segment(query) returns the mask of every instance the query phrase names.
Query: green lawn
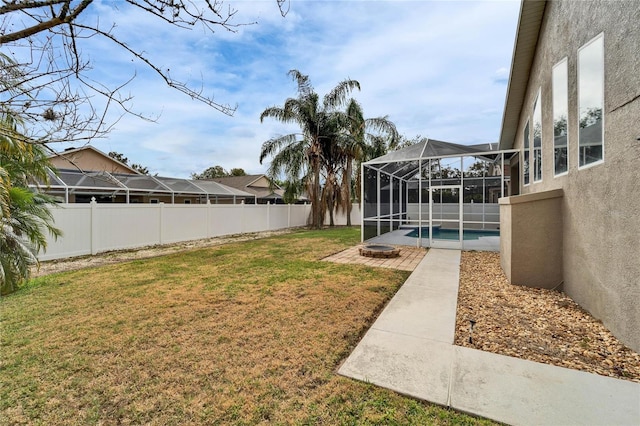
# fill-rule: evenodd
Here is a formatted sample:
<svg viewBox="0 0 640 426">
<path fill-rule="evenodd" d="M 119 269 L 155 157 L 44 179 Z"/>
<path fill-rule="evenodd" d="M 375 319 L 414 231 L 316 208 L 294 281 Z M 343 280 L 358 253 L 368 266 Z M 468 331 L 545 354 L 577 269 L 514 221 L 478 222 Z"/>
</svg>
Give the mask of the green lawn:
<svg viewBox="0 0 640 426">
<path fill-rule="evenodd" d="M 407 276 L 406 272 L 324 262 L 319 259 L 359 242 L 359 230 L 343 228 L 316 232 L 306 231 L 265 239 L 179 253 L 173 255 L 41 277 L 11 296 L 0 299 L 0 424 L 259 424 L 490 424 L 482 420 L 417 401 L 374 386 L 338 376 L 334 372 Z"/>
</svg>

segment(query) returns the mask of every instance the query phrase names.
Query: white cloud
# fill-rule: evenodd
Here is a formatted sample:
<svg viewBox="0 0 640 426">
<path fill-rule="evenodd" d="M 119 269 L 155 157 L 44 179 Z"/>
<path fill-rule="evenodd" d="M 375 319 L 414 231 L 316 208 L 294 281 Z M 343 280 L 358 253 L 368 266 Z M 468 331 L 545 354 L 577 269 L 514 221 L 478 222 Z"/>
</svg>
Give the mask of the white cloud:
<svg viewBox="0 0 640 426">
<path fill-rule="evenodd" d="M 145 114 L 161 114 L 156 123 L 148 123 L 132 117 L 124 117 L 107 139 L 94 142 L 99 149 L 121 151 L 132 161 L 148 166 L 152 171 L 182 178 L 216 164 L 228 169 L 239 166 L 252 173 L 267 170 L 258 161 L 261 144 L 274 135 L 293 132 L 294 128 L 270 120 L 260 123 L 259 115 L 267 106 L 282 105 L 287 97 L 295 96 L 295 84 L 285 73 L 295 67 L 309 76 L 321 96 L 346 77 L 358 79 L 363 91 L 354 95 L 361 103 L 367 116 L 388 115 L 408 138 L 418 135 L 462 143 L 493 142 L 498 136 L 506 87 L 504 83 L 510 66 L 519 2 L 361 1 L 292 1 L 288 17 L 282 18 L 274 0 L 249 2 L 240 1 L 230 3 L 238 9 L 237 22 L 259 21 L 257 25 L 242 27 L 235 33 L 220 31 L 210 36 L 200 30 L 180 31 L 127 7 L 114 8 L 112 3 L 97 3 L 101 22 L 118 22 L 116 31 L 179 80 L 187 80 L 222 103 L 239 104 L 235 116 L 228 117 L 166 87 L 159 77 L 112 44 L 88 40 L 83 48 L 96 62 L 96 76 L 119 82 L 136 71 L 138 76 L 128 89 L 135 95 L 134 108 Z"/>
</svg>

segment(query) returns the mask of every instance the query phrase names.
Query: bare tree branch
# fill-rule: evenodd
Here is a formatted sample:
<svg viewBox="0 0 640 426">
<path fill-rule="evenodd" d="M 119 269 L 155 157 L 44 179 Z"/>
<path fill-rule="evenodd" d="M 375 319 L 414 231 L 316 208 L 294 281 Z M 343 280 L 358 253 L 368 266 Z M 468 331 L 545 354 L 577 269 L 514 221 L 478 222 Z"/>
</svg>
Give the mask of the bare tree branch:
<svg viewBox="0 0 640 426">
<path fill-rule="evenodd" d="M 158 119 L 135 112 L 132 108 L 132 96 L 122 92 L 136 76 L 136 72 L 123 82 L 110 87 L 89 77 L 92 63 L 83 58 L 81 44 L 95 37 L 106 39 L 155 72 L 170 87 L 227 115 L 233 115 L 237 107 L 217 102 L 213 96 L 204 95 L 204 83 L 197 89 L 184 82 L 176 80 L 142 50 L 118 37 L 115 32 L 116 22 L 105 28 L 97 17 L 94 24 L 83 18 L 94 4 L 94 0 L 4 0 L 0 7 L 0 111 L 12 110 L 29 122 L 29 140 L 38 143 L 53 141 L 87 141 L 105 136 L 126 113 L 151 121 Z M 221 28 L 234 33 L 241 26 L 256 24 L 234 22 L 237 11 L 225 5 L 222 0 L 125 0 L 126 4 L 143 11 L 173 26 L 189 30 L 197 25 L 212 33 Z M 275 0 L 283 18 L 290 8 L 289 0 Z M 115 120 L 110 112 L 115 106 L 122 112 Z"/>
<path fill-rule="evenodd" d="M 61 1 L 47 2 L 46 6 L 49 6 L 52 14 L 49 20 L 41 20 L 35 25 L 14 32 L 4 33 L 0 36 L 0 45 L 11 42 L 27 38 L 34 35 L 61 25 L 72 23 L 94 0 L 82 0 L 78 6 L 70 13 L 68 13 L 72 0 L 65 1 Z M 29 1 L 22 3 L 13 3 L 19 7 L 12 12 L 21 11 L 26 12 L 27 10 L 36 8 L 38 6 L 32 6 Z M 53 8 L 53 4 L 63 4 L 59 14 L 55 14 Z M 33 17 L 35 15 L 29 15 Z"/>
<path fill-rule="evenodd" d="M 0 8 L 0 15 L 22 10 L 42 8 L 43 7 L 51 7 L 56 4 L 67 3 L 69 0 L 44 0 L 42 1 L 19 2 L 13 1 L 5 2 Z"/>
</svg>

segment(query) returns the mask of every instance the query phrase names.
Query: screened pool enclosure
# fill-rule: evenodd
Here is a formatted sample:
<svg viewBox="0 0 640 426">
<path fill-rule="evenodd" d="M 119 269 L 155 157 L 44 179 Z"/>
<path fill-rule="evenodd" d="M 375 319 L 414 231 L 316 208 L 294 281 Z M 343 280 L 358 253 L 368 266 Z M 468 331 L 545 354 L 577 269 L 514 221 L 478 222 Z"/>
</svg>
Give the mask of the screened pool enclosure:
<svg viewBox="0 0 640 426">
<path fill-rule="evenodd" d="M 55 172 L 49 171 L 49 183 L 38 182 L 30 185 L 33 189 L 43 190 L 50 195 L 54 196 L 59 202 L 70 203 L 87 203 L 94 199 L 100 203 L 157 203 L 204 204 L 208 203 L 217 204 L 256 203 L 255 195 L 208 180 L 193 180 L 136 174 L 111 173 L 104 171 L 97 171 L 85 172 L 77 170 L 60 169 Z"/>
<path fill-rule="evenodd" d="M 362 164 L 362 240 L 368 242 L 429 247 L 489 250 L 499 250 L 500 221 L 498 199 L 509 195 L 511 186 L 509 160 L 517 151 L 497 151 L 497 143 L 467 146 L 429 139 Z"/>
</svg>

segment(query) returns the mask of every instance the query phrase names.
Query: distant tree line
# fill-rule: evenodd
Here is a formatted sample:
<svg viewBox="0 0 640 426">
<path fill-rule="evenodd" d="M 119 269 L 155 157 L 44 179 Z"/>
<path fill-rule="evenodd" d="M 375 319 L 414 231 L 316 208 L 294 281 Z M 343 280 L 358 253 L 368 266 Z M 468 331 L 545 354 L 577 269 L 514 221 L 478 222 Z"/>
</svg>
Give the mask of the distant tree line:
<svg viewBox="0 0 640 426">
<path fill-rule="evenodd" d="M 148 167 L 135 163 L 129 164 L 127 157 L 120 153 L 114 151 L 108 152 L 108 156 L 128 166 L 142 174 L 149 175 L 149 171 Z"/>
<path fill-rule="evenodd" d="M 200 173 L 192 173 L 191 178 L 196 180 L 211 179 L 223 177 L 234 176 L 246 176 L 246 172 L 241 168 L 232 168 L 227 172 L 221 165 L 216 165 L 206 169 Z"/>
</svg>

